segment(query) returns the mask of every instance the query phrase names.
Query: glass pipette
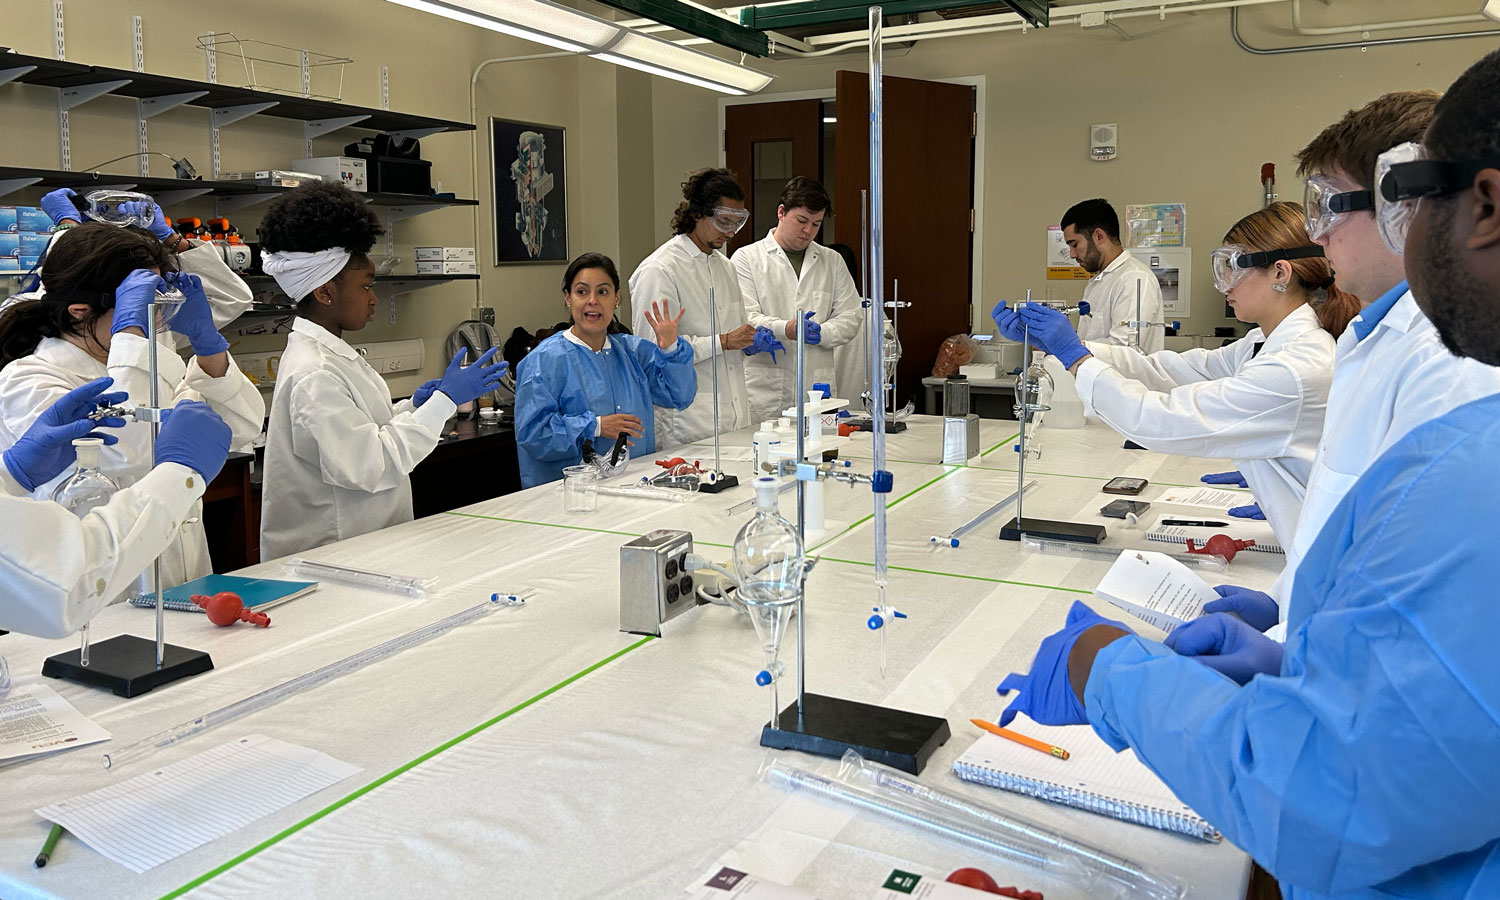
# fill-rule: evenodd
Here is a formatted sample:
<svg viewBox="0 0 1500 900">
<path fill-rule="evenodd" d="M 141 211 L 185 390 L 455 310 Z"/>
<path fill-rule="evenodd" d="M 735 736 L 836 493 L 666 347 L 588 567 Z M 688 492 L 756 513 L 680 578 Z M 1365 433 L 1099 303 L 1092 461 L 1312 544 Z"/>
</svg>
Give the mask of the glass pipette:
<svg viewBox="0 0 1500 900">
<path fill-rule="evenodd" d="M 516 594 L 496 593 L 487 601 L 292 679 L 116 750 L 104 753 L 103 760 L 106 768 L 111 768 L 147 750 L 164 748 L 211 728 L 272 705 L 298 693 L 357 670 L 368 664 L 386 658 L 502 608 L 523 605 L 529 592 Z"/>
<path fill-rule="evenodd" d="M 284 564 L 295 574 L 324 581 L 336 582 L 394 592 L 413 597 L 420 597 L 434 589 L 438 581 L 437 576 L 425 577 L 393 575 L 295 557 L 291 557 Z"/>
<path fill-rule="evenodd" d="M 1065 555 L 1078 556 L 1112 562 L 1118 559 L 1121 553 L 1134 548 L 1113 548 L 1040 538 L 1022 533 L 1020 542 L 1029 549 L 1053 555 Z M 1228 565 L 1222 557 L 1209 555 L 1164 554 L 1190 567 L 1211 569 L 1220 572 L 1226 571 Z"/>
<path fill-rule="evenodd" d="M 693 498 L 695 491 L 679 488 L 663 487 L 640 482 L 629 486 L 599 484 L 596 489 L 599 494 L 644 499 L 662 500 L 670 502 L 685 503 Z"/>
<path fill-rule="evenodd" d="M 979 514 L 946 536 L 932 536 L 928 539 L 931 544 L 956 548 L 960 545 L 960 538 L 967 533 L 1016 502 L 1019 497 L 1035 488 L 1039 482 L 1034 480 L 1026 483 L 1023 487 Z"/>
</svg>

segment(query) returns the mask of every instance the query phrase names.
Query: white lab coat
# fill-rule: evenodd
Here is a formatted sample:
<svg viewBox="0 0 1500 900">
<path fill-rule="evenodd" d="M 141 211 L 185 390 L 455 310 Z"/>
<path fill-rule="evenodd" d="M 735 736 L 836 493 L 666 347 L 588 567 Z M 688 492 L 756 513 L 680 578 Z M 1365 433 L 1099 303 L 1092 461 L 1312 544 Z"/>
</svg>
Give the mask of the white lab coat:
<svg viewBox="0 0 1500 900">
<path fill-rule="evenodd" d="M 1301 510 L 1326 409 L 1335 345 L 1309 306 L 1294 309 L 1266 338 L 1259 328 L 1227 347 L 1141 355 L 1132 348 L 1090 342 L 1085 346 L 1096 356 L 1080 364 L 1075 382 L 1087 412 L 1100 417 L 1126 437 L 1154 451 L 1189 455 L 1231 457 L 1249 484 L 1280 544 L 1288 546 Z M 1264 341 L 1257 355 L 1254 344 Z"/>
<path fill-rule="evenodd" d="M 215 326 L 222 329 L 250 309 L 253 302 L 253 292 L 240 276 L 229 269 L 216 249 L 210 245 L 195 241 L 195 246 L 177 256 L 179 270 L 199 276 L 210 305 Z M 35 291 L 19 293 L 8 298 L 0 307 L 0 313 L 14 303 L 29 299 L 38 299 L 45 294 L 45 288 L 39 285 Z M 49 252 L 54 244 L 73 229 L 67 229 L 54 234 L 48 245 Z M 176 343 L 180 350 L 189 346 L 186 338 L 179 335 Z"/>
<path fill-rule="evenodd" d="M 775 239 L 774 230 L 761 241 L 742 247 L 732 258 L 749 324 L 770 329 L 789 351 L 783 354 L 758 353 L 746 359 L 746 380 L 753 423 L 776 418 L 796 402 L 795 339 L 786 339 L 786 327 L 800 309 L 814 312 L 814 319 L 821 327 L 820 344 L 806 346 L 804 390 L 819 382 L 830 383 L 833 396 L 856 401 L 865 381 L 859 381 L 852 396 L 837 376 L 835 350 L 859 336 L 862 310 L 856 288 L 840 255 L 814 242 L 807 247 L 799 278 L 784 250 Z"/>
<path fill-rule="evenodd" d="M 1443 346 L 1436 330 L 1407 291 L 1362 341 L 1353 326 L 1362 320 L 1357 316 L 1338 340 L 1325 424 L 1293 541 L 1287 546 L 1287 566 L 1269 593 L 1279 601 L 1281 618 L 1284 623 L 1295 570 L 1339 502 L 1369 466 L 1412 429 L 1473 400 L 1500 392 L 1500 369 L 1454 355 Z M 1487 478 L 1487 473 L 1476 473 L 1476 478 Z"/>
<path fill-rule="evenodd" d="M 1140 320 L 1152 323 L 1163 322 L 1163 308 L 1159 282 L 1150 268 L 1127 250 L 1091 278 L 1084 288 L 1083 300 L 1091 304 L 1091 315 L 1079 317 L 1078 333 L 1082 340 L 1128 346 L 1133 338 L 1133 328 L 1120 323 L 1137 320 L 1136 285 L 1141 284 Z M 1143 326 L 1141 351 L 1150 354 L 1164 349 L 1164 326 Z"/>
<path fill-rule="evenodd" d="M 106 363 L 99 362 L 80 347 L 59 338 L 44 338 L 33 353 L 0 369 L 0 447 L 13 445 L 37 418 L 69 391 L 108 374 L 115 380 L 111 390 L 127 392 L 129 406 L 149 406 L 150 398 L 149 340 L 119 332 L 112 337 Z M 227 374 L 215 379 L 201 369 L 195 356 L 186 364 L 171 347 L 171 332 L 161 332 L 158 337 L 159 394 L 161 406 L 169 408 L 182 399 L 202 400 L 215 410 L 231 428 L 231 448 L 250 444 L 260 432 L 266 414 L 263 398 L 230 357 Z M 125 488 L 137 482 L 152 468 L 150 424 L 135 421 L 112 431 L 119 443 L 101 448 L 101 469 Z M 213 572 L 199 507 L 162 554 L 165 586 L 173 586 Z M 33 492 L 36 499 L 49 500 L 57 485 L 73 474 L 68 470 Z"/>
<path fill-rule="evenodd" d="M 261 559 L 279 558 L 412 520 L 413 508 L 409 472 L 434 449 L 456 407 L 447 395 L 437 391 L 418 409 L 408 400 L 393 405 L 388 385 L 347 342 L 307 319 L 296 318 L 277 375 L 266 442 L 262 513 Z"/>
<path fill-rule="evenodd" d="M 6 524 L 0 543 L 0 629 L 59 639 L 78 630 L 133 581 L 167 545 L 170 535 L 177 535 L 207 488 L 199 474 L 180 464 L 166 463 L 145 474 L 135 485 L 122 489 L 109 502 L 78 519 L 58 504 L 33 500 L 0 464 L 0 520 Z"/>
<path fill-rule="evenodd" d="M 684 411 L 655 407 L 655 430 L 658 448 L 667 448 L 711 437 L 714 433 L 714 368 L 718 373 L 720 433 L 741 429 L 750 425 L 750 405 L 746 388 L 746 357 L 742 350 L 722 351 L 718 335 L 748 323 L 735 268 L 720 250 L 707 254 L 700 251 L 688 235 L 675 235 L 647 257 L 629 278 L 635 334 L 649 337 L 655 333 L 645 317 L 654 302 L 667 299 L 669 316 L 685 309 L 678 333 L 692 345 L 698 388 L 692 404 Z M 718 334 L 714 334 L 710 324 L 709 291 L 713 288 Z"/>
</svg>

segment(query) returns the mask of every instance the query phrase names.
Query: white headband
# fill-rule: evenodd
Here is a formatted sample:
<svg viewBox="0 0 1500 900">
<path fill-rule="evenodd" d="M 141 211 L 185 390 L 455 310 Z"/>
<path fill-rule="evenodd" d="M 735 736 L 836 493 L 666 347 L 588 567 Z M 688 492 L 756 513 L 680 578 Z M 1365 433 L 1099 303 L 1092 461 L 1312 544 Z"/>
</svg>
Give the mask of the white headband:
<svg viewBox="0 0 1500 900">
<path fill-rule="evenodd" d="M 273 277 L 284 293 L 294 301 L 300 301 L 310 294 L 317 288 L 333 280 L 345 267 L 351 259 L 351 254 L 347 249 L 336 247 L 314 252 L 271 252 L 262 255 L 262 271 Z"/>
</svg>

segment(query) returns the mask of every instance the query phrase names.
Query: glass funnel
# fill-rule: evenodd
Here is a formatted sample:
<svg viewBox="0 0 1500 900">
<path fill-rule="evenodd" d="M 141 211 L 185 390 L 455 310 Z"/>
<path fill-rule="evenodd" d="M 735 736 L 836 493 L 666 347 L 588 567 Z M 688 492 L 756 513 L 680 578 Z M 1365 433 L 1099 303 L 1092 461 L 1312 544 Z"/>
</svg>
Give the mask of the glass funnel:
<svg viewBox="0 0 1500 900">
<path fill-rule="evenodd" d="M 1017 417 L 1025 421 L 1021 449 L 1028 458 L 1041 458 L 1040 429 L 1045 412 L 1050 408 L 1055 386 L 1052 376 L 1041 363 L 1033 361 L 1016 380 Z"/>
<path fill-rule="evenodd" d="M 778 513 L 778 479 L 763 475 L 755 480 L 757 515 L 738 532 L 733 549 L 735 573 L 739 583 L 738 595 L 753 621 L 765 655 L 765 668 L 757 675 L 757 682 L 772 687 L 772 726 L 776 728 L 780 710 L 777 683 L 785 668 L 779 659 L 780 645 L 802 589 L 804 566 L 802 542 L 794 527 Z"/>
</svg>

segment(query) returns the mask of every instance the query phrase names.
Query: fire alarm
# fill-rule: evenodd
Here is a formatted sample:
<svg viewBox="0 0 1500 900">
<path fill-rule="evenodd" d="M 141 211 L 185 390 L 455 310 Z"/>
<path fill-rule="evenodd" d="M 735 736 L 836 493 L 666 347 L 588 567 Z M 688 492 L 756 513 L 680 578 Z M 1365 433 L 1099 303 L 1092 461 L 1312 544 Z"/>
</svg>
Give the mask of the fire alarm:
<svg viewBox="0 0 1500 900">
<path fill-rule="evenodd" d="M 1105 124 L 1095 124 L 1090 126 L 1090 157 L 1096 161 L 1104 161 L 1114 159 L 1117 154 L 1117 123 L 1107 123 Z"/>
</svg>

